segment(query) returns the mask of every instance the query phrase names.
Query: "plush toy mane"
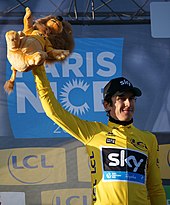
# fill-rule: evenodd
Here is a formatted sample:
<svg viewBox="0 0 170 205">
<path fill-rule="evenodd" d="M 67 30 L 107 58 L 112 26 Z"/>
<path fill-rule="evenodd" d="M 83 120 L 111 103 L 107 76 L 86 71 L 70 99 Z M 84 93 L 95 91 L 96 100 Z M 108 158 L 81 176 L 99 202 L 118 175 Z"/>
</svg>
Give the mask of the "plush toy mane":
<svg viewBox="0 0 170 205">
<path fill-rule="evenodd" d="M 63 22 L 63 31 L 61 33 L 51 34 L 50 34 L 48 38 L 54 47 L 56 49 L 60 48 L 64 50 L 69 50 L 71 54 L 72 50 L 73 52 L 74 46 L 74 41 L 73 41 L 71 25 L 67 22 Z M 57 40 L 58 39 L 60 40 Z"/>
<path fill-rule="evenodd" d="M 46 25 L 47 21 L 51 19 L 55 18 L 57 17 L 55 16 L 50 15 L 43 18 L 38 19 L 34 22 L 33 27 L 35 30 L 39 30 L 44 36 L 47 36 L 54 48 L 57 49 L 69 50 L 71 54 L 72 50 L 73 52 L 74 47 L 74 43 L 71 24 L 68 22 L 64 21 L 62 22 L 63 26 L 63 29 L 61 33 L 56 33 L 51 31 Z M 63 18 L 59 16 L 56 18 Z"/>
</svg>

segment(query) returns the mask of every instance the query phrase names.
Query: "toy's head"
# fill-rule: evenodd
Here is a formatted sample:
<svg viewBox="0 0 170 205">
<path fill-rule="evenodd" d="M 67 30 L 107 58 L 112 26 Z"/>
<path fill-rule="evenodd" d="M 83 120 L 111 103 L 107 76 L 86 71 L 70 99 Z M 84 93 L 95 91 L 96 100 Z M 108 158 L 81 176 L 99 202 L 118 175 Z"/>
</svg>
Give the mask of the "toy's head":
<svg viewBox="0 0 170 205">
<path fill-rule="evenodd" d="M 50 27 L 51 32 L 54 33 L 61 33 L 63 29 L 62 20 L 63 20 L 61 16 L 57 16 L 59 17 L 54 18 L 56 17 L 51 17 L 47 22 L 46 24 L 49 29 Z"/>
<path fill-rule="evenodd" d="M 48 36 L 52 34 L 61 33 L 63 30 L 63 25 L 62 20 L 64 19 L 60 16 L 57 17 L 53 16 L 49 15 L 51 16 L 49 16 L 42 18 L 36 20 L 34 24 L 34 29 L 37 29 L 41 31 L 44 35 Z"/>
<path fill-rule="evenodd" d="M 74 41 L 72 31 L 72 27 L 70 23 L 62 20 L 64 19 L 60 16 L 54 17 L 56 16 L 46 16 L 48 17 L 41 18 L 36 20 L 33 26 L 35 30 L 36 29 L 39 30 L 44 36 L 48 37 L 48 38 L 53 46 L 53 48 L 58 49 L 69 50 L 71 54 L 72 50 L 73 52 L 74 45 Z"/>
<path fill-rule="evenodd" d="M 5 36 L 6 38 L 7 45 L 8 49 L 12 49 L 10 50 L 18 48 L 20 44 L 20 36 L 18 32 L 11 30 L 12 31 L 8 31 Z"/>
</svg>

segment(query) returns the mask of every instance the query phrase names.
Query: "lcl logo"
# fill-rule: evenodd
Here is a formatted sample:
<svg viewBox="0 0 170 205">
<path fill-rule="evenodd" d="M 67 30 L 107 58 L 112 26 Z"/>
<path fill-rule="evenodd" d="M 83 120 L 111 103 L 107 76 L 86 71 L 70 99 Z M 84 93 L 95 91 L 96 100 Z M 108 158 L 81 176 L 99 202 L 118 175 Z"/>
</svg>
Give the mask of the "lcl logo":
<svg viewBox="0 0 170 205">
<path fill-rule="evenodd" d="M 45 169 L 49 168 L 53 168 L 55 166 L 51 165 L 46 164 L 48 163 L 47 160 L 47 156 L 45 155 L 39 155 L 41 156 L 33 155 L 25 156 L 20 163 L 20 166 L 19 163 L 18 156 L 14 156 L 16 155 L 12 156 L 11 155 L 11 159 L 12 167 L 15 169 L 25 169 L 23 168 L 31 169 L 35 169 L 41 167 Z"/>
<path fill-rule="evenodd" d="M 61 205 L 87 205 L 91 204 L 91 188 L 80 188 L 78 189 L 62 189 L 45 191 L 41 192 L 41 204 Z"/>
<path fill-rule="evenodd" d="M 16 155 L 12 154 L 11 154 L 8 160 L 8 169 L 12 177 L 21 182 L 25 184 L 36 184 L 41 182 L 47 179 L 49 175 L 49 170 L 50 168 L 51 170 L 54 166 L 48 162 L 47 155 L 30 155 L 22 157 L 22 158 Z M 44 172 L 44 176 L 43 177 L 37 173 L 43 172 L 42 171 Z M 29 172 L 32 177 L 30 179 L 29 174 Z M 47 170 L 48 168 L 48 171 L 45 170 Z"/>
<path fill-rule="evenodd" d="M 32 149 L 26 148 L 22 148 L 24 149 L 18 149 L 14 150 L 9 154 L 7 164 L 8 162 L 8 169 L 10 178 L 16 182 L 13 183 L 29 184 L 27 185 L 36 184 L 44 184 L 55 183 L 53 182 L 58 183 L 65 182 L 67 177 L 66 176 L 66 162 L 65 149 L 63 148 L 30 148 Z"/>
</svg>

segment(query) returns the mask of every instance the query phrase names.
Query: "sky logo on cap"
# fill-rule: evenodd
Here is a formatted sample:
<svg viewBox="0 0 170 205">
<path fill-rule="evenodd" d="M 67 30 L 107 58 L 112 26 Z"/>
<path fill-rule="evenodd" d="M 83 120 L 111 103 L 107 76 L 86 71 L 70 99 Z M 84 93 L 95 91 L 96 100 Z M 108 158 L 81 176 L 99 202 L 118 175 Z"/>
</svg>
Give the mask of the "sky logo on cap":
<svg viewBox="0 0 170 205">
<path fill-rule="evenodd" d="M 131 83 L 127 80 L 123 79 L 125 80 L 121 80 L 120 83 L 122 85 L 126 85 L 131 86 Z"/>
</svg>

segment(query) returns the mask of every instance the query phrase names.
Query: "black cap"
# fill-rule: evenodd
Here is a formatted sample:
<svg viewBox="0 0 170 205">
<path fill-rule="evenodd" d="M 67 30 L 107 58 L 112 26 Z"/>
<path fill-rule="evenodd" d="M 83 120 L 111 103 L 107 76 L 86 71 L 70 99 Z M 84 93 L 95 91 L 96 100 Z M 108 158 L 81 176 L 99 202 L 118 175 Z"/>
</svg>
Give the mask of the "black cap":
<svg viewBox="0 0 170 205">
<path fill-rule="evenodd" d="M 119 77 L 114 79 L 113 79 L 108 82 L 104 88 L 104 92 L 103 94 L 104 98 L 109 95 L 113 95 L 117 92 L 119 91 L 120 92 L 124 92 L 128 91 L 132 92 L 135 96 L 139 96 L 138 97 L 142 95 L 142 93 L 140 89 L 133 86 L 131 82 L 130 81 L 123 77 Z"/>
</svg>

